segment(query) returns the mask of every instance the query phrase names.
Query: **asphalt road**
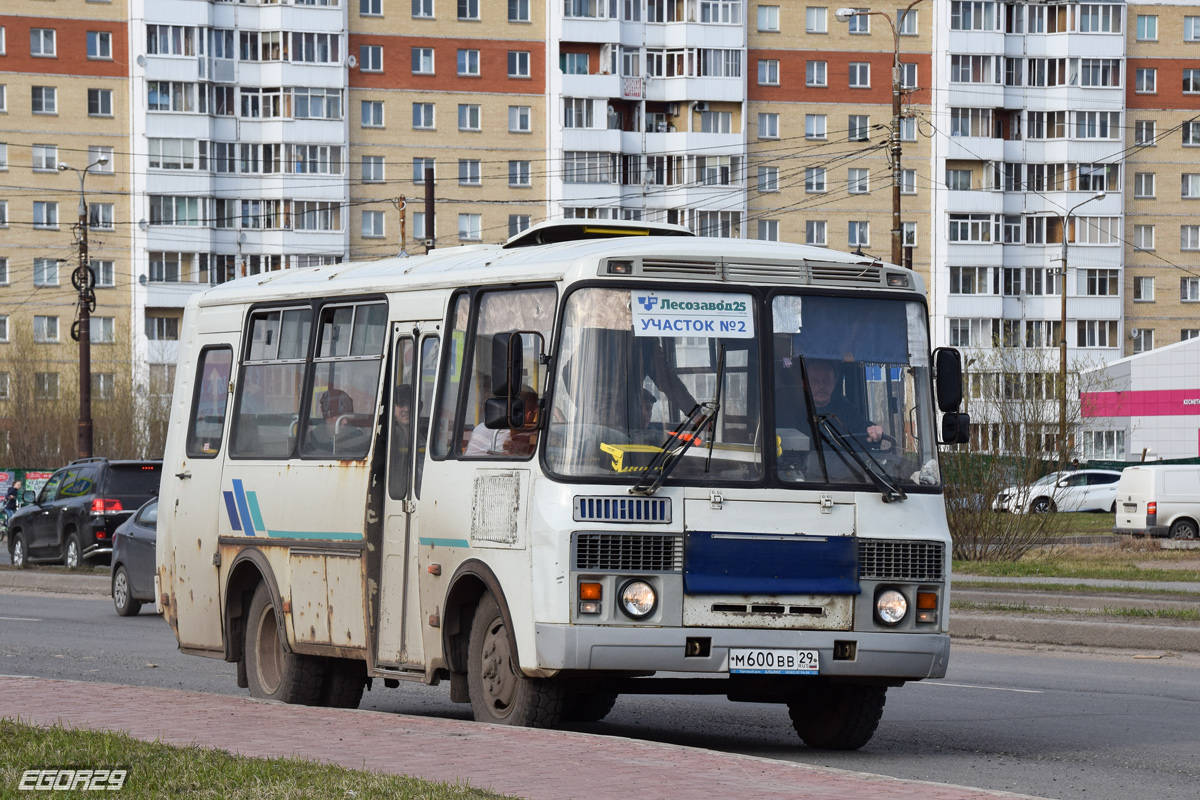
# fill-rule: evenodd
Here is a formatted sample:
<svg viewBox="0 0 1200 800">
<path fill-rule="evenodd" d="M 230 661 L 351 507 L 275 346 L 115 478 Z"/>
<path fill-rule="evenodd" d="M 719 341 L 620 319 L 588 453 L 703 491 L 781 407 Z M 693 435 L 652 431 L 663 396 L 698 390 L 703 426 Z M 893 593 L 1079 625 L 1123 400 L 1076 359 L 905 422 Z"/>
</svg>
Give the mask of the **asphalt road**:
<svg viewBox="0 0 1200 800">
<path fill-rule="evenodd" d="M 1200 655 L 1137 660 L 1129 653 L 954 645 L 948 679 L 891 689 L 881 727 L 868 747 L 852 754 L 811 751 L 801 745 L 791 729 L 784 706 L 733 703 L 714 697 L 623 697 L 605 722 L 575 726 L 575 730 L 660 741 L 914 779 L 944 782 L 1064 799 L 1196 798 L 1200 781 Z M 99 598 L 0 593 L 0 673 L 109 682 L 238 694 L 232 664 L 179 654 L 167 625 L 149 610 L 134 618 L 117 618 L 109 601 Z M 364 709 L 469 719 L 469 707 L 448 702 L 448 688 L 407 685 L 387 690 L 380 683 L 364 697 Z"/>
</svg>

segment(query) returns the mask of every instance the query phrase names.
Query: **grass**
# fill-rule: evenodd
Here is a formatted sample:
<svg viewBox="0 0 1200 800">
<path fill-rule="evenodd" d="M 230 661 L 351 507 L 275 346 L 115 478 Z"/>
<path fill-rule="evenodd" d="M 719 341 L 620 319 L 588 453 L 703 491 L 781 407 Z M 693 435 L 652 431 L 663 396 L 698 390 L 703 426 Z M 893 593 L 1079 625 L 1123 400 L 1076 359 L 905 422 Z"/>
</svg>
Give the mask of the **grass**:
<svg viewBox="0 0 1200 800">
<path fill-rule="evenodd" d="M 1200 610 L 1189 608 L 1173 608 L 1151 609 L 1106 606 L 1096 610 L 1089 610 L 1060 607 L 1052 607 L 1032 605 L 1024 602 L 1019 603 L 952 601 L 951 608 L 961 611 L 991 611 L 1009 614 L 1033 613 L 1101 617 L 1121 617 L 1147 619 L 1164 619 L 1189 622 L 1200 622 Z"/>
<path fill-rule="evenodd" d="M 233 755 L 224 751 L 193 746 L 178 747 L 135 740 L 126 734 L 34 726 L 0 718 L 0 797 L 16 797 L 24 770 L 36 768 L 129 769 L 120 797 L 150 800 L 160 797 L 244 800 L 381 797 L 420 800 L 499 800 L 505 796 L 457 784 L 435 783 L 407 777 L 377 774 L 295 758 L 258 759 Z M 55 792 L 56 797 L 86 797 L 85 792 Z"/>
<path fill-rule="evenodd" d="M 1105 594 L 1125 594 L 1143 596 L 1188 598 L 1197 596 L 1195 592 L 1167 589 L 1146 589 L 1135 587 L 1122 586 L 1104 587 L 1100 589 L 1092 584 L 1049 584 L 1029 582 L 1006 582 L 1000 585 L 987 581 L 972 581 L 969 577 L 963 578 L 956 575 L 953 584 L 955 590 L 995 590 L 999 588 L 1005 591 L 1033 591 L 1045 593 L 1086 593 L 1093 594 L 1101 591 Z"/>
<path fill-rule="evenodd" d="M 1036 548 L 1016 562 L 954 561 L 954 569 L 959 575 L 997 577 L 1055 577 L 1081 579 L 1103 579 L 1156 582 L 1169 581 L 1200 582 L 1200 569 L 1171 569 L 1172 562 L 1196 562 L 1200 556 L 1196 551 L 1161 550 L 1157 542 L 1144 540 L 1120 540 L 1116 544 L 1094 546 L 1060 545 L 1048 548 Z M 1143 566 L 1148 562 L 1160 566 Z"/>
</svg>

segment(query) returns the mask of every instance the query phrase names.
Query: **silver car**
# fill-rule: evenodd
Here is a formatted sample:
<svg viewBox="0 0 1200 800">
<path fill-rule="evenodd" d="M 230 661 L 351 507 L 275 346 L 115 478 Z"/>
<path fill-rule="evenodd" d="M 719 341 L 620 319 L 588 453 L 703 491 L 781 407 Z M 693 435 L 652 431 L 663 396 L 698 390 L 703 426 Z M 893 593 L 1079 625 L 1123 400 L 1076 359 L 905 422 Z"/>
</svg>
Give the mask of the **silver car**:
<svg viewBox="0 0 1200 800">
<path fill-rule="evenodd" d="M 1084 511 L 1115 512 L 1116 488 L 1121 472 L 1113 470 L 1093 469 L 1081 469 L 1051 473 L 1027 486 L 1007 488 L 998 493 L 993 509 L 1018 513 L 1042 513 L 1056 511 Z"/>
</svg>

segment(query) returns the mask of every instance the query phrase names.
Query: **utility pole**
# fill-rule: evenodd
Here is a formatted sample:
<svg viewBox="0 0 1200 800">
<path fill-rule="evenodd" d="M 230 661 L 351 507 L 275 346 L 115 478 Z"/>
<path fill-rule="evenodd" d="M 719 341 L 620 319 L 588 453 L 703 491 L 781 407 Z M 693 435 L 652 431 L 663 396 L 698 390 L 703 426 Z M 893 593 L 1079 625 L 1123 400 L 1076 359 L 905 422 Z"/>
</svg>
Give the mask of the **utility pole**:
<svg viewBox="0 0 1200 800">
<path fill-rule="evenodd" d="M 94 273 L 90 267 L 88 249 L 88 209 L 84 192 L 84 183 L 87 173 L 95 166 L 108 164 L 108 157 L 102 156 L 81 171 L 64 163 L 58 165 L 59 172 L 70 170 L 79 174 L 80 188 L 78 211 L 78 264 L 72 275 L 72 284 L 78 293 L 77 320 L 72 330 L 72 336 L 79 344 L 79 413 L 77 439 L 78 458 L 90 458 L 93 454 L 93 425 L 91 405 L 90 315 L 96 305 Z"/>
<path fill-rule="evenodd" d="M 406 248 L 406 208 L 407 206 L 406 197 L 402 195 L 393 203 L 397 208 L 399 213 L 400 233 L 400 249 L 398 255 L 400 257 L 409 257 Z"/>
<path fill-rule="evenodd" d="M 426 166 L 424 170 L 425 192 L 425 237 L 427 253 L 435 249 L 435 219 L 434 168 Z"/>
</svg>

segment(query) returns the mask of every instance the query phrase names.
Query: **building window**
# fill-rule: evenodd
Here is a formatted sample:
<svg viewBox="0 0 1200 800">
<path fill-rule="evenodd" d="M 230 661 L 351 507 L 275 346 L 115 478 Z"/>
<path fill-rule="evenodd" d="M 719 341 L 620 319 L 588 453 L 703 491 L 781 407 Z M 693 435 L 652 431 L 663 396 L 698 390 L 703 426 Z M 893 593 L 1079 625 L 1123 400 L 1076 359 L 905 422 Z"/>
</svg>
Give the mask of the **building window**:
<svg viewBox="0 0 1200 800">
<path fill-rule="evenodd" d="M 822 246 L 826 246 L 826 222 L 809 220 L 806 224 L 805 243 L 809 245 Z"/>
<path fill-rule="evenodd" d="M 1156 137 L 1155 130 L 1155 121 L 1151 120 L 1137 120 L 1135 123 L 1135 143 L 1139 145 L 1148 146 L 1153 146 Z"/>
<path fill-rule="evenodd" d="M 869 246 L 869 221 L 850 221 L 848 224 L 848 243 L 850 247 L 864 247 Z"/>
<path fill-rule="evenodd" d="M 1152 68 L 1136 68 L 1135 73 L 1135 91 L 1138 93 L 1144 93 L 1151 94 L 1156 92 L 1156 78 L 1157 70 Z"/>
<path fill-rule="evenodd" d="M 6 85 L 0 83 L 0 113 L 3 113 L 7 111 L 6 96 Z M 0 165 L 0 169 L 2 169 L 3 165 Z M 4 147 L 1 144 L 0 147 Z"/>
<path fill-rule="evenodd" d="M 758 85 L 779 85 L 779 61 L 771 59 L 759 59 L 758 64 Z"/>
<path fill-rule="evenodd" d="M 827 86 L 827 62 L 823 61 L 806 61 L 806 85 L 812 87 L 823 87 Z M 761 65 L 765 62 L 760 61 L 760 83 L 762 83 L 761 77 L 762 71 Z"/>
<path fill-rule="evenodd" d="M 902 222 L 902 246 L 914 248 L 917 246 L 917 222 Z"/>
<path fill-rule="evenodd" d="M 5 343 L 9 342 L 8 327 L 9 316 L 5 315 L 0 315 L 0 343 Z M 8 373 L 2 373 L 0 376 L 0 399 L 8 399 Z"/>
<path fill-rule="evenodd" d="M 918 65 L 915 63 L 901 63 L 901 88 L 907 90 L 917 89 L 918 85 Z"/>
<path fill-rule="evenodd" d="M 1134 198 L 1153 198 L 1155 195 L 1155 173 L 1135 173 L 1134 188 Z"/>
<path fill-rule="evenodd" d="M 910 8 L 906 10 L 898 10 L 896 15 L 897 23 L 896 25 L 898 34 L 904 36 L 914 36 L 918 35 L 918 13 L 916 9 Z"/>
<path fill-rule="evenodd" d="M 383 127 L 384 123 L 384 105 L 383 101 L 364 101 L 361 102 L 361 123 L 362 127 Z"/>
<path fill-rule="evenodd" d="M 758 192 L 776 192 L 779 190 L 778 177 L 778 167 L 773 167 L 762 166 L 758 168 L 757 176 Z"/>
<path fill-rule="evenodd" d="M 805 190 L 809 193 L 822 193 L 826 191 L 826 169 L 823 167 L 810 167 L 805 169 Z"/>
<path fill-rule="evenodd" d="M 385 235 L 385 213 L 382 211 L 363 211 L 361 219 L 361 234 L 363 238 L 383 238 Z"/>
<path fill-rule="evenodd" d="M 381 45 L 360 45 L 359 68 L 361 72 L 383 72 L 382 49 Z"/>
<path fill-rule="evenodd" d="M 509 127 L 509 132 L 515 132 L 526 133 L 531 132 L 531 108 L 528 106 L 508 106 Z"/>
<path fill-rule="evenodd" d="M 901 194 L 916 194 L 916 170 L 912 169 L 903 169 L 900 174 L 901 190 Z"/>
<path fill-rule="evenodd" d="M 808 7 L 806 10 L 806 33 L 815 34 L 820 34 L 827 33 L 827 7 Z"/>
<path fill-rule="evenodd" d="M 101 32 L 89 31 L 86 36 L 87 42 L 87 55 L 89 59 L 95 59 L 112 60 L 112 34 L 109 32 Z"/>
<path fill-rule="evenodd" d="M 732 112 L 724 111 L 706 111 L 700 113 L 701 119 L 701 132 L 706 133 L 718 133 L 727 134 L 732 132 Z"/>
<path fill-rule="evenodd" d="M 1158 37 L 1157 34 L 1157 15 L 1137 15 L 1136 20 L 1136 36 L 1138 41 L 1156 41 Z"/>
<path fill-rule="evenodd" d="M 870 64 L 866 62 L 851 62 L 849 65 L 849 84 L 850 88 L 870 88 Z"/>
<path fill-rule="evenodd" d="M 32 147 L 32 167 L 34 171 L 47 171 L 52 172 L 57 171 L 58 157 L 58 150 L 56 145 L 34 144 Z"/>
<path fill-rule="evenodd" d="M 1181 176 L 1181 198 L 1190 199 L 1195 199 L 1200 196 L 1200 174 L 1194 173 L 1186 173 Z"/>
<path fill-rule="evenodd" d="M 458 0 L 457 5 L 457 18 L 460 20 L 479 20 L 480 16 L 480 0 Z"/>
<path fill-rule="evenodd" d="M 508 51 L 508 77 L 513 78 L 530 78 L 530 52 L 526 51 Z"/>
<path fill-rule="evenodd" d="M 95 277 L 95 285 L 100 288 L 110 288 L 115 286 L 114 262 L 111 260 L 93 260 L 89 262 Z"/>
<path fill-rule="evenodd" d="M 425 184 L 425 174 L 427 170 L 432 170 L 436 181 L 436 167 L 434 158 L 427 158 L 417 157 L 412 159 L 413 169 L 413 182 L 417 184 Z"/>
<path fill-rule="evenodd" d="M 94 344 L 112 344 L 115 340 L 114 318 L 109 316 L 94 316 L 90 318 L 89 333 L 89 341 Z"/>
<path fill-rule="evenodd" d="M 32 56 L 49 57 L 56 57 L 56 31 L 53 29 L 31 28 L 30 33 L 30 51 Z"/>
<path fill-rule="evenodd" d="M 1149 276 L 1140 276 L 1133 279 L 1133 298 L 1135 302 L 1154 302 L 1154 278 Z"/>
<path fill-rule="evenodd" d="M 481 161 L 472 159 L 459 159 L 458 163 L 459 185 L 477 186 L 481 184 Z"/>
<path fill-rule="evenodd" d="M 526 160 L 511 160 L 508 162 L 509 170 L 509 187 L 527 187 L 531 186 L 531 176 L 530 172 L 531 162 Z"/>
<path fill-rule="evenodd" d="M 97 203 L 93 202 L 88 205 L 89 219 L 89 229 L 113 230 L 114 225 L 114 204 L 110 203 Z"/>
<path fill-rule="evenodd" d="M 1086 296 L 1117 296 L 1119 292 L 1119 274 L 1117 270 L 1111 269 L 1088 269 L 1080 271 L 1086 282 Z"/>
<path fill-rule="evenodd" d="M 415 18 L 434 18 L 434 0 L 412 0 L 412 11 L 411 16 Z M 364 4 L 370 4 L 374 10 L 369 15 L 382 15 L 381 6 L 383 0 L 360 0 Z M 361 12 L 365 15 L 368 12 Z"/>
<path fill-rule="evenodd" d="M 1133 349 L 1134 354 L 1150 351 L 1154 348 L 1154 331 L 1151 329 L 1139 328 L 1132 331 Z"/>
<path fill-rule="evenodd" d="M 779 241 L 778 224 L 778 220 L 773 220 L 759 219 L 757 225 L 757 239 L 764 241 Z"/>
<path fill-rule="evenodd" d="M 848 117 L 848 139 L 851 141 L 868 141 L 869 117 L 862 115 L 852 115 Z"/>
<path fill-rule="evenodd" d="M 858 13 L 849 17 L 848 21 L 848 31 L 852 34 L 868 34 L 870 31 L 870 17 L 865 13 Z M 864 12 L 868 9 L 858 9 L 858 11 Z"/>
<path fill-rule="evenodd" d="M 1185 16 L 1184 21 L 1184 41 L 1200 41 L 1200 16 Z"/>
<path fill-rule="evenodd" d="M 151 341 L 177 341 L 179 337 L 179 328 L 180 318 L 149 315 L 145 319 L 145 331 L 147 339 Z"/>
<path fill-rule="evenodd" d="M 779 32 L 779 6 L 775 6 L 759 5 L 757 9 L 757 29 L 761 32 Z"/>
<path fill-rule="evenodd" d="M 1186 121 L 1181 125 L 1182 139 L 1183 146 L 1195 146 L 1200 145 L 1200 122 Z"/>
<path fill-rule="evenodd" d="M 34 258 L 33 281 L 35 287 L 55 287 L 59 285 L 59 261 L 56 259 L 40 258 Z"/>
<path fill-rule="evenodd" d="M 412 103 L 413 129 L 435 129 L 435 105 L 432 103 Z"/>
<path fill-rule="evenodd" d="M 1200 338 L 1200 329 L 1181 329 L 1180 334 L 1180 341 L 1185 341 Z"/>
<path fill-rule="evenodd" d="M 56 400 L 59 396 L 59 377 L 58 373 L 37 372 L 35 375 L 35 385 L 34 387 L 35 399 L 40 400 Z"/>
<path fill-rule="evenodd" d="M 37 114 L 57 114 L 57 87 L 33 86 L 31 91 L 32 101 L 32 113 Z"/>
<path fill-rule="evenodd" d="M 1196 277 L 1185 277 L 1180 279 L 1180 300 L 1183 302 L 1195 302 L 1200 301 L 1200 278 Z"/>
<path fill-rule="evenodd" d="M 363 183 L 383 182 L 385 178 L 384 169 L 384 156 L 362 155 L 362 179 Z"/>
<path fill-rule="evenodd" d="M 91 384 L 92 394 L 95 399 L 103 401 L 112 399 L 114 395 L 114 391 L 115 377 L 114 373 L 91 373 Z M 95 322 L 96 318 L 92 318 L 92 325 L 93 341 L 95 341 Z M 106 318 L 111 322 L 111 318 Z"/>
<path fill-rule="evenodd" d="M 949 214 L 949 242 L 978 243 L 988 243 L 992 241 L 993 226 L 992 214 Z"/>
<path fill-rule="evenodd" d="M 458 129 L 462 131 L 479 131 L 481 128 L 481 106 L 472 104 L 460 104 L 458 107 Z"/>
<path fill-rule="evenodd" d="M 758 113 L 758 139 L 775 139 L 779 138 L 779 114 L 775 113 Z"/>
<path fill-rule="evenodd" d="M 89 145 L 88 150 L 88 164 L 93 165 L 90 171 L 94 173 L 113 173 L 115 168 L 113 156 L 114 152 L 112 147 L 106 146 Z M 102 158 L 106 159 L 106 163 L 96 163 Z"/>
<path fill-rule="evenodd" d="M 1200 250 L 1200 226 L 1194 225 L 1181 226 L 1181 250 Z"/>
<path fill-rule="evenodd" d="M 463 241 L 478 241 L 482 239 L 481 220 L 481 214 L 464 214 L 460 213 L 458 216 L 459 223 L 458 232 L 459 239 Z"/>
<path fill-rule="evenodd" d="M 418 47 L 413 47 L 411 51 L 412 61 L 412 74 L 433 75 L 435 71 L 434 66 L 434 52 L 433 48 Z"/>
<path fill-rule="evenodd" d="M 508 22 L 530 22 L 530 0 L 508 0 Z"/>
<path fill-rule="evenodd" d="M 59 341 L 59 318 L 55 316 L 34 315 L 34 341 L 40 343 L 54 343 Z"/>
<path fill-rule="evenodd" d="M 582 75 L 589 74 L 590 66 L 590 59 L 588 53 L 580 53 L 569 52 L 560 54 L 560 68 L 564 74 L 573 75 Z"/>
<path fill-rule="evenodd" d="M 90 88 L 87 90 L 88 116 L 113 116 L 112 97 L 112 90 L 106 89 L 94 89 Z"/>
<path fill-rule="evenodd" d="M 813 140 L 822 140 L 826 139 L 827 120 L 826 115 L 820 114 L 807 114 L 805 120 L 805 138 Z"/>
<path fill-rule="evenodd" d="M 359 10 L 360 16 L 382 16 L 382 0 L 359 0 Z M 418 0 L 414 0 L 413 4 L 415 17 L 415 11 L 418 4 Z M 432 0 L 427 1 L 432 5 Z"/>
<path fill-rule="evenodd" d="M 1183 69 L 1182 74 L 1183 83 L 1182 88 L 1184 94 L 1193 94 L 1200 93 L 1200 69 Z"/>
<path fill-rule="evenodd" d="M 1109 320 L 1078 320 L 1077 325 L 1077 339 L 1076 346 L 1080 348 L 1106 348 L 1119 347 L 1118 322 Z"/>
<path fill-rule="evenodd" d="M 531 219 L 529 215 L 521 215 L 509 215 L 508 234 L 510 238 L 517 235 L 530 227 Z"/>
<path fill-rule="evenodd" d="M 869 192 L 869 170 L 861 168 L 850 168 L 848 171 L 847 192 L 851 194 L 864 194 Z"/>
<path fill-rule="evenodd" d="M 35 201 L 33 204 L 33 224 L 34 228 L 58 228 L 58 203 L 50 201 Z"/>
<path fill-rule="evenodd" d="M 479 50 L 467 49 L 459 49 L 457 52 L 457 74 L 460 76 L 480 76 L 480 71 Z"/>
<path fill-rule="evenodd" d="M 1151 251 L 1155 248 L 1155 225 L 1134 225 L 1134 247 L 1139 250 Z"/>
</svg>

